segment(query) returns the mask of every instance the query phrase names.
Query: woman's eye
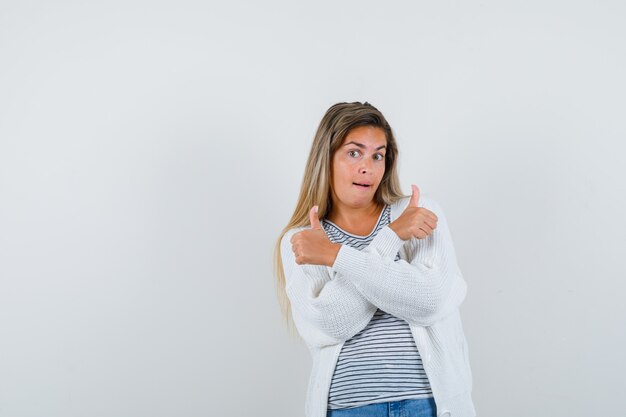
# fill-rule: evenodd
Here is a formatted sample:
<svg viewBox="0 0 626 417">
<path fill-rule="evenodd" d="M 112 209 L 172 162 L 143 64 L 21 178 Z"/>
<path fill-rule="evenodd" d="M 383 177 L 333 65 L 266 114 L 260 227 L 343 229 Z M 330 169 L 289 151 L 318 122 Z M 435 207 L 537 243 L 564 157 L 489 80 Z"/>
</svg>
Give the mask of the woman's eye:
<svg viewBox="0 0 626 417">
<path fill-rule="evenodd" d="M 353 157 L 357 157 L 360 156 L 360 151 L 358 150 L 352 150 L 348 152 L 349 156 Z M 372 157 L 377 161 L 379 161 L 384 160 L 385 156 L 382 154 L 378 153 L 379 154 L 376 154 Z"/>
</svg>

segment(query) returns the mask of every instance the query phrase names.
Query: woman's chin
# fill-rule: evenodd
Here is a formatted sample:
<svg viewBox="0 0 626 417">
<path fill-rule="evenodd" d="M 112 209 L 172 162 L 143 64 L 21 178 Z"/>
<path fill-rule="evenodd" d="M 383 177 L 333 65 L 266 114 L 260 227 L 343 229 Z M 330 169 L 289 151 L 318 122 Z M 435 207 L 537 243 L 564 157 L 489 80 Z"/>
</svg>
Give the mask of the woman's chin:
<svg viewBox="0 0 626 417">
<path fill-rule="evenodd" d="M 371 204 L 373 200 L 373 195 L 364 195 L 362 196 L 352 196 L 342 200 L 344 201 L 346 205 L 357 208 L 364 207 L 365 207 Z"/>
</svg>

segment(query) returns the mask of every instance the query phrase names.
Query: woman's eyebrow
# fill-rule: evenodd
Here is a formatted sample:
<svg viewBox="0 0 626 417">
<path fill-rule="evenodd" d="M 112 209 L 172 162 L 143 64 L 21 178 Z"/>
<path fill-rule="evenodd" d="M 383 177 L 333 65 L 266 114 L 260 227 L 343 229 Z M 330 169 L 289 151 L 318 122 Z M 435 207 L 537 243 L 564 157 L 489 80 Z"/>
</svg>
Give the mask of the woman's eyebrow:
<svg viewBox="0 0 626 417">
<path fill-rule="evenodd" d="M 367 147 L 363 144 L 352 141 L 350 141 L 343 145 L 344 146 L 346 146 L 350 144 L 353 144 L 360 148 L 364 149 Z M 378 147 L 377 146 L 376 150 L 379 150 L 383 148 L 386 148 L 386 145 L 383 145 Z"/>
</svg>

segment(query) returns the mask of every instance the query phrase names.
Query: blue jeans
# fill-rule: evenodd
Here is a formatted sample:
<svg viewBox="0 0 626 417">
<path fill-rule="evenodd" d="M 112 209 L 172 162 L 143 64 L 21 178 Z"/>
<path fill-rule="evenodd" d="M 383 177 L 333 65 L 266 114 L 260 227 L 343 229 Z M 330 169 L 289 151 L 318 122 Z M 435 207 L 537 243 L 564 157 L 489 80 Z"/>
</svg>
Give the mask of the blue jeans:
<svg viewBox="0 0 626 417">
<path fill-rule="evenodd" d="M 436 405 L 433 398 L 427 398 L 423 399 L 411 399 L 399 401 L 378 403 L 357 407 L 345 409 L 331 410 L 327 410 L 327 417 L 436 417 Z"/>
</svg>

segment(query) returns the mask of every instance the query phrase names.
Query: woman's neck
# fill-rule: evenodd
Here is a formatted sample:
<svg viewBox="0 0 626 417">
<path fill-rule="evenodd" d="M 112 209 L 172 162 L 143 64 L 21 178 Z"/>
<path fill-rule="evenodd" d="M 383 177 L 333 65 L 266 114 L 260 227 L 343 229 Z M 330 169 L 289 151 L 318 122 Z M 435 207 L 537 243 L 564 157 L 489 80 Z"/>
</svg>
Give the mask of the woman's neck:
<svg viewBox="0 0 626 417">
<path fill-rule="evenodd" d="M 347 207 L 333 203 L 333 207 L 330 214 L 326 216 L 327 219 L 346 231 L 358 235 L 366 235 L 370 233 L 381 214 L 384 205 L 373 202 L 369 205 L 364 207 L 354 208 Z"/>
</svg>

